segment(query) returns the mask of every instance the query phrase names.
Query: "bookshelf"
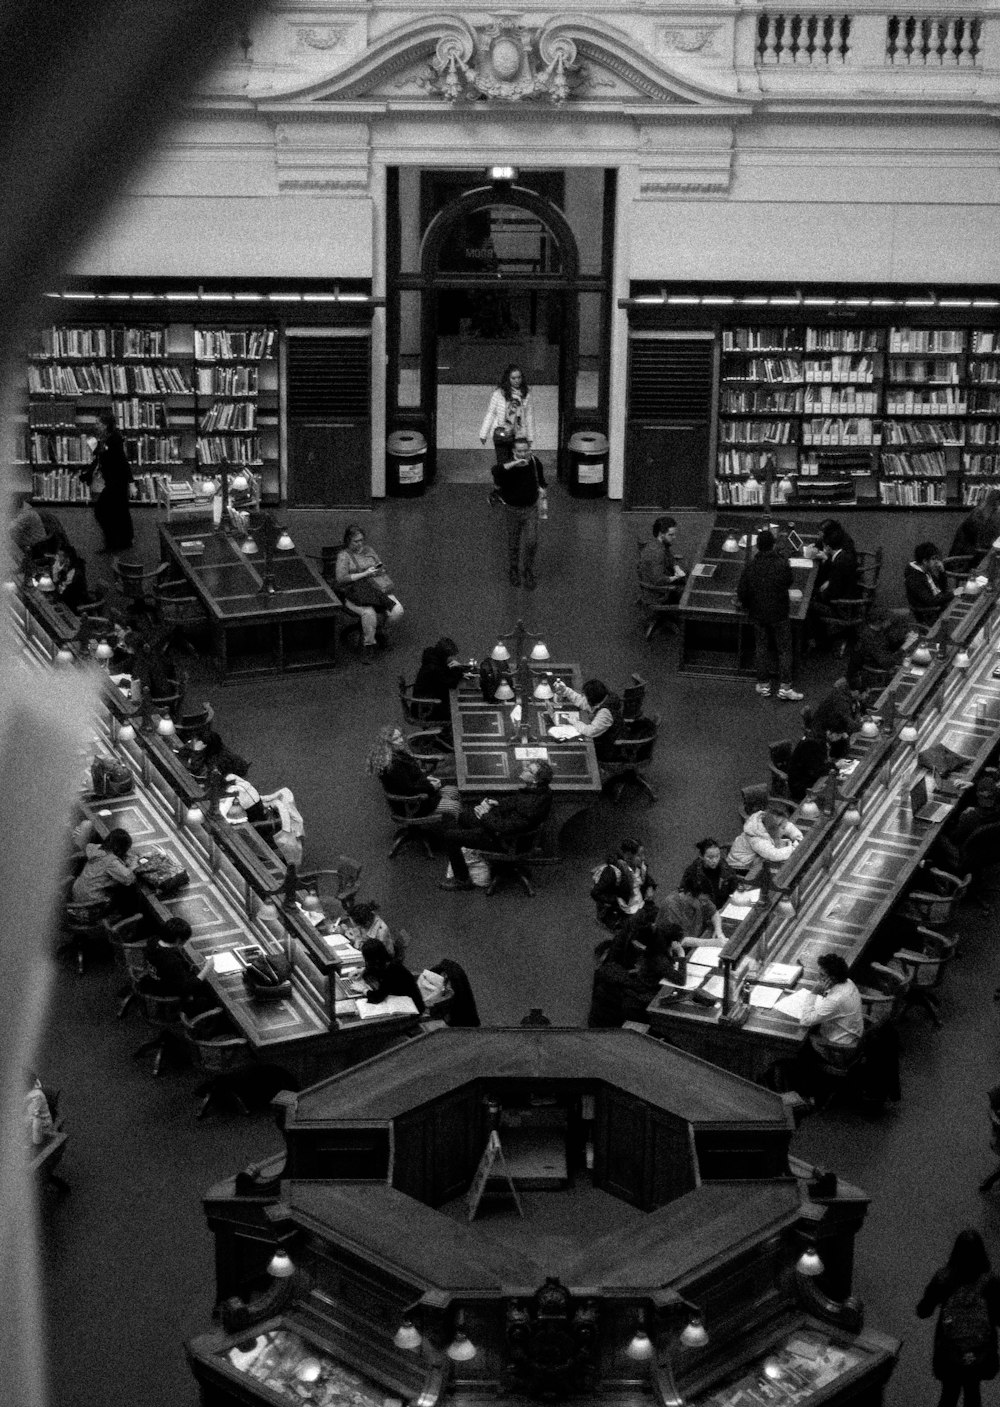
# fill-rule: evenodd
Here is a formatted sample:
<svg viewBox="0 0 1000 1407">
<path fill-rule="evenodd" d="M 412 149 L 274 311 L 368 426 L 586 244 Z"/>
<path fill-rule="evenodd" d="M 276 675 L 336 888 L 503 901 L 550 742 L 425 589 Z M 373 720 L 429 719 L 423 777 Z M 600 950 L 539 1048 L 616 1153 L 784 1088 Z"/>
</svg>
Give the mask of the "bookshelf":
<svg viewBox="0 0 1000 1407">
<path fill-rule="evenodd" d="M 959 327 L 830 327 L 810 326 L 738 326 L 722 330 L 716 468 L 716 501 L 720 506 L 763 503 L 765 480 L 770 476 L 772 501 L 898 507 L 974 504 L 992 484 L 1000 487 L 1000 330 Z"/>
<path fill-rule="evenodd" d="M 38 502 L 88 503 L 91 496 L 77 475 L 90 461 L 97 411 L 110 405 L 122 431 L 137 487 L 137 504 L 155 504 L 189 496 L 200 474 L 217 475 L 223 463 L 244 469 L 274 497 L 279 486 L 278 378 L 275 351 L 277 328 L 257 325 L 198 326 L 189 322 L 81 323 L 44 328 L 28 364 L 26 416 L 17 440 L 16 463 L 30 466 L 33 498 Z"/>
</svg>

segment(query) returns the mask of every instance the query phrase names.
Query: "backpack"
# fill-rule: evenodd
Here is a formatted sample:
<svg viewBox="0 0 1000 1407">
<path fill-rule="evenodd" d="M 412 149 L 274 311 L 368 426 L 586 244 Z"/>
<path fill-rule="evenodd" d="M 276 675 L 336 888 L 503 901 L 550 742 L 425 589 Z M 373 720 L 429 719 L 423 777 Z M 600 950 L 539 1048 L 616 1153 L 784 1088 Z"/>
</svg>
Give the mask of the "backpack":
<svg viewBox="0 0 1000 1407">
<path fill-rule="evenodd" d="M 981 1277 L 974 1282 L 956 1287 L 947 1297 L 942 1307 L 940 1319 L 941 1344 L 957 1369 L 964 1374 L 971 1374 L 984 1367 L 995 1348 L 995 1334 L 984 1295 L 985 1277 Z"/>
<path fill-rule="evenodd" d="M 124 763 L 112 758 L 98 756 L 93 759 L 91 767 L 92 790 L 95 797 L 100 798 L 117 797 L 129 794 L 133 790 L 134 780 L 131 771 Z"/>
</svg>

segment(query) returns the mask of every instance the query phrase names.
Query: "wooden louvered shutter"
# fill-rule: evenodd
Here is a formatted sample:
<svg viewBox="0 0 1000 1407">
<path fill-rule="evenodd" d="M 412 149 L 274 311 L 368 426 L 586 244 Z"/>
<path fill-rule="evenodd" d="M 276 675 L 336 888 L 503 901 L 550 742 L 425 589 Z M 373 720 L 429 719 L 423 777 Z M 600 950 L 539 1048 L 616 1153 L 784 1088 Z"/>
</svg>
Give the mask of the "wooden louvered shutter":
<svg viewBox="0 0 1000 1407">
<path fill-rule="evenodd" d="M 371 340 L 368 328 L 341 332 L 288 332 L 287 343 L 288 502 L 294 507 L 347 507 L 368 504 L 371 493 Z"/>
<path fill-rule="evenodd" d="M 709 457 L 713 399 L 714 339 L 711 335 L 633 334 L 630 339 L 624 496 L 626 508 L 704 506 L 710 500 L 709 487 L 711 479 Z"/>
</svg>

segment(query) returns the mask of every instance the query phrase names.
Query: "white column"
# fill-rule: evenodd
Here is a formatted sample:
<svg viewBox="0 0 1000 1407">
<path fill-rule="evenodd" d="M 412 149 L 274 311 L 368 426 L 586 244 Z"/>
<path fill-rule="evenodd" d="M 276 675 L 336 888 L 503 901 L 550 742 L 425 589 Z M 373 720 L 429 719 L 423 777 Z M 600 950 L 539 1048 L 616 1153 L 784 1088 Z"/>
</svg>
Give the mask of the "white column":
<svg viewBox="0 0 1000 1407">
<path fill-rule="evenodd" d="M 609 451 L 608 484 L 609 498 L 620 500 L 623 496 L 627 384 L 628 340 L 628 317 L 626 312 L 618 307 L 618 300 L 628 297 L 631 266 L 631 234 L 633 205 L 639 194 L 639 169 L 637 165 L 623 166 L 618 169 L 614 257 L 612 276 L 612 290 L 609 403 Z"/>
</svg>

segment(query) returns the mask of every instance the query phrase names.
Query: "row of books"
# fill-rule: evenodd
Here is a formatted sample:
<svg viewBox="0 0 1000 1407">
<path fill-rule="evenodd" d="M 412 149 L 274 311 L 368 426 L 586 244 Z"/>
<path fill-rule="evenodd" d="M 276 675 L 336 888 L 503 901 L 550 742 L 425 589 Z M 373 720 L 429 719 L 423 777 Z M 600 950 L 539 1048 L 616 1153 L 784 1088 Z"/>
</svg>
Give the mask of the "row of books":
<svg viewBox="0 0 1000 1407">
<path fill-rule="evenodd" d="M 982 476 L 991 476 L 1000 472 L 1000 453 L 974 453 L 964 455 L 963 462 L 965 471 L 970 474 Z"/>
<path fill-rule="evenodd" d="M 819 388 L 807 387 L 805 391 L 804 408 L 806 412 L 819 410 L 827 413 L 851 415 L 876 414 L 877 408 L 877 392 L 860 390 L 851 385 L 837 388 L 825 385 Z"/>
<path fill-rule="evenodd" d="M 975 506 L 984 500 L 986 496 L 995 485 L 988 483 L 976 484 L 965 482 L 962 487 L 962 503 L 966 506 Z"/>
<path fill-rule="evenodd" d="M 93 450 L 86 435 L 72 435 L 53 433 L 46 434 L 34 432 L 29 436 L 28 445 L 31 462 L 36 464 L 50 462 L 54 463 L 84 465 L 90 463 L 93 457 Z"/>
<path fill-rule="evenodd" d="M 1000 361 L 974 361 L 969 363 L 969 379 L 971 383 L 988 384 L 1000 384 Z"/>
<path fill-rule="evenodd" d="M 182 460 L 182 444 L 180 435 L 161 436 L 149 435 L 141 435 L 134 437 L 126 437 L 125 442 L 127 452 L 131 463 L 140 465 L 147 464 L 180 464 Z"/>
<path fill-rule="evenodd" d="M 167 410 L 161 401 L 134 398 L 127 401 L 113 401 L 112 409 L 119 427 L 123 429 L 166 429 L 168 422 Z"/>
<path fill-rule="evenodd" d="M 211 438 L 197 438 L 197 453 L 199 462 L 204 465 L 213 465 L 227 463 L 234 463 L 242 465 L 261 465 L 263 461 L 261 456 L 259 436 L 255 435 L 240 437 L 229 435 L 221 435 Z"/>
<path fill-rule="evenodd" d="M 756 390 L 752 391 L 744 390 L 738 391 L 725 384 L 722 390 L 720 405 L 720 412 L 741 414 L 754 413 L 800 413 L 803 407 L 803 393 L 801 389 L 784 391 Z"/>
<path fill-rule="evenodd" d="M 754 443 L 792 443 L 796 437 L 794 433 L 796 427 L 791 420 L 749 420 L 734 419 L 723 421 L 720 427 L 720 439 L 725 443 L 749 442 Z"/>
<path fill-rule="evenodd" d="M 252 401 L 236 401 L 234 402 L 216 402 L 200 419 L 200 431 L 204 434 L 230 430 L 242 430 L 249 431 L 257 429 L 257 405 Z"/>
<path fill-rule="evenodd" d="M 904 478 L 921 477 L 944 478 L 946 471 L 946 459 L 944 453 L 940 450 L 906 454 L 883 452 L 881 459 L 881 468 L 883 476 Z"/>
<path fill-rule="evenodd" d="M 49 428 L 63 428 L 75 426 L 76 420 L 76 408 L 74 402 L 50 400 L 50 401 L 30 403 L 28 407 L 28 427 Z"/>
<path fill-rule="evenodd" d="M 78 473 L 63 470 L 53 470 L 44 472 L 35 472 L 32 476 L 32 490 L 34 499 L 71 503 L 89 503 L 91 499 L 90 489 L 81 482 Z M 144 473 L 133 476 L 137 489 L 137 501 L 151 504 L 156 501 L 158 483 L 169 483 L 169 476 L 150 473 Z"/>
<path fill-rule="evenodd" d="M 785 382 L 798 382 L 802 379 L 800 362 L 784 358 L 755 358 L 742 365 L 738 376 L 726 376 L 725 381 L 738 384 L 742 381 Z"/>
<path fill-rule="evenodd" d="M 874 329 L 855 329 L 813 328 L 806 328 L 805 347 L 807 351 L 819 350 L 853 352 L 874 351 L 878 349 L 878 332 Z"/>
<path fill-rule="evenodd" d="M 949 385 L 957 385 L 960 380 L 960 365 L 957 360 L 942 358 L 909 358 L 890 363 L 890 381 L 897 383 L 933 383 Z"/>
<path fill-rule="evenodd" d="M 890 421 L 883 422 L 883 434 L 886 444 L 961 444 L 964 440 L 964 426 L 956 421 L 944 420 L 929 420 L 924 422 Z"/>
<path fill-rule="evenodd" d="M 808 420 L 803 422 L 802 431 L 802 444 L 837 445 L 876 445 L 880 443 L 880 438 L 874 421 L 869 418 L 860 417 L 833 418 L 827 417 Z"/>
<path fill-rule="evenodd" d="M 52 327 L 43 329 L 40 335 L 42 356 L 51 358 L 104 357 L 131 359 L 138 358 L 163 358 L 167 353 L 166 328 L 113 328 L 98 326 L 94 327 Z"/>
<path fill-rule="evenodd" d="M 969 398 L 969 412 L 975 414 L 989 414 L 1000 415 L 1000 392 L 990 391 L 972 391 Z"/>
<path fill-rule="evenodd" d="M 275 329 L 255 328 L 238 331 L 195 329 L 195 356 L 197 361 L 238 360 L 246 359 L 259 361 L 273 356 Z"/>
<path fill-rule="evenodd" d="M 904 391 L 896 390 L 888 390 L 886 401 L 887 414 L 923 415 L 927 416 L 965 414 L 967 407 L 965 394 L 961 391 L 946 389 L 934 389 L 916 390 L 909 388 Z"/>
<path fill-rule="evenodd" d="M 717 474 L 721 477 L 743 477 L 748 474 L 765 471 L 769 463 L 773 463 L 773 456 L 767 453 L 747 450 L 731 449 L 719 452 L 717 459 Z"/>
<path fill-rule="evenodd" d="M 741 327 L 724 330 L 722 334 L 722 351 L 780 350 L 785 348 L 800 349 L 802 345 L 802 334 L 799 328 L 769 326 L 759 327 Z"/>
<path fill-rule="evenodd" d="M 218 366 L 196 368 L 196 387 L 199 395 L 254 395 L 258 393 L 259 383 L 259 375 L 258 368 L 253 366 L 235 365 L 222 367 Z"/>
<path fill-rule="evenodd" d="M 872 384 L 875 379 L 875 360 L 869 356 L 845 355 L 833 356 L 822 361 L 811 361 L 804 359 L 802 363 L 802 377 L 807 382 L 845 382 L 861 384 Z"/>
<path fill-rule="evenodd" d="M 889 352 L 894 353 L 927 352 L 963 352 L 966 345 L 966 329 L 936 329 L 932 330 L 892 327 L 890 331 L 889 342 Z"/>
<path fill-rule="evenodd" d="M 882 482 L 879 486 L 879 501 L 886 506 L 944 506 L 946 502 L 945 486 L 939 484 L 915 482 Z"/>
<path fill-rule="evenodd" d="M 29 393 L 35 395 L 127 395 L 132 393 L 151 394 L 193 394 L 193 388 L 179 367 L 164 365 L 144 365 L 128 366 L 112 363 L 82 363 L 78 365 L 46 364 L 31 363 L 28 370 Z"/>
<path fill-rule="evenodd" d="M 966 435 L 967 442 L 971 444 L 991 444 L 1000 443 L 1000 423 L 978 422 L 973 422 L 968 425 Z"/>
</svg>

